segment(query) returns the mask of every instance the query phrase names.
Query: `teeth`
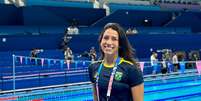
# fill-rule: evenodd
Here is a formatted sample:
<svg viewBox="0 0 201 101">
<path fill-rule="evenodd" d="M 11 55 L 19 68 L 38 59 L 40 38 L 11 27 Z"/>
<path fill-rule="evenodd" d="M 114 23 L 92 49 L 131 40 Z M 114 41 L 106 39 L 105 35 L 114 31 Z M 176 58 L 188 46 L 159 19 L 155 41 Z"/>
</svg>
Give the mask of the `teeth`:
<svg viewBox="0 0 201 101">
<path fill-rule="evenodd" d="M 107 46 L 103 46 L 106 48 L 112 48 L 114 47 Z"/>
<path fill-rule="evenodd" d="M 107 50 L 111 50 L 115 48 L 111 45 L 104 45 L 104 48 Z"/>
<path fill-rule="evenodd" d="M 113 49 L 113 47 L 104 47 L 108 49 Z"/>
</svg>

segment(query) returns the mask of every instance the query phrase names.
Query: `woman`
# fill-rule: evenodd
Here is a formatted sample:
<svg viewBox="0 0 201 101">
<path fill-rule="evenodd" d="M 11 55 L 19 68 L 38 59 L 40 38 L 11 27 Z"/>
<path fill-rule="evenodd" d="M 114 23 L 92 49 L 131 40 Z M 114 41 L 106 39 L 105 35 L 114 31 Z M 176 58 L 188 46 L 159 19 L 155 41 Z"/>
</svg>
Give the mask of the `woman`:
<svg viewBox="0 0 201 101">
<path fill-rule="evenodd" d="M 101 61 L 96 62 L 90 65 L 89 68 L 89 75 L 90 79 L 93 84 L 94 88 L 94 100 L 97 101 L 143 101 L 144 93 L 144 88 L 143 77 L 142 73 L 138 67 L 136 66 L 138 66 L 133 58 L 134 53 L 132 48 L 126 36 L 125 32 L 121 26 L 119 24 L 115 23 L 108 23 L 104 28 L 100 35 L 99 39 L 101 54 Z"/>
</svg>

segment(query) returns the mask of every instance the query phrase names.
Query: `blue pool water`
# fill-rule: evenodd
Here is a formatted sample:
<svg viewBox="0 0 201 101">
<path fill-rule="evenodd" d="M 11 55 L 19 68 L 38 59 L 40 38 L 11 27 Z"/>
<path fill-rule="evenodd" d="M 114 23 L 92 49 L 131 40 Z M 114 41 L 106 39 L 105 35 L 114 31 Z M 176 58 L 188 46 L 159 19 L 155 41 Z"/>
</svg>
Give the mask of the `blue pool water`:
<svg viewBox="0 0 201 101">
<path fill-rule="evenodd" d="M 145 94 L 144 101 L 176 101 L 199 101 L 201 98 L 201 77 L 193 75 L 194 76 L 177 77 L 165 79 L 157 79 L 151 78 L 153 79 L 146 79 L 145 77 Z M 20 97 L 16 99 L 18 100 L 17 101 L 29 101 L 38 99 L 38 101 L 92 101 L 93 98 L 92 93 L 92 88 L 91 90 L 92 85 L 81 85 L 79 86 L 75 86 L 59 88 L 43 90 L 33 91 L 19 94 L 15 94 Z"/>
<path fill-rule="evenodd" d="M 173 100 L 180 101 L 185 101 L 187 99 L 188 99 L 187 101 L 199 101 L 195 99 L 199 99 L 201 94 L 201 77 L 195 76 L 190 76 L 186 77 L 182 77 L 171 79 L 164 80 L 150 81 L 145 82 L 145 101 L 175 101 Z"/>
</svg>

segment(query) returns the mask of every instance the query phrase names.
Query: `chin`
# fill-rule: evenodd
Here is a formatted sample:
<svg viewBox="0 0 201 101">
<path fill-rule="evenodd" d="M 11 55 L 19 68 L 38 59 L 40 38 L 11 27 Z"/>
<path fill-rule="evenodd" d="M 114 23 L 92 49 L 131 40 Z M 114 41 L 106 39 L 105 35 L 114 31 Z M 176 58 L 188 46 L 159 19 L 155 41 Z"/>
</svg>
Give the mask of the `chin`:
<svg viewBox="0 0 201 101">
<path fill-rule="evenodd" d="M 103 53 L 106 55 L 114 55 L 116 53 L 112 52 L 107 52 L 109 51 Z"/>
<path fill-rule="evenodd" d="M 105 53 L 105 55 L 113 55 L 113 53 Z"/>
</svg>

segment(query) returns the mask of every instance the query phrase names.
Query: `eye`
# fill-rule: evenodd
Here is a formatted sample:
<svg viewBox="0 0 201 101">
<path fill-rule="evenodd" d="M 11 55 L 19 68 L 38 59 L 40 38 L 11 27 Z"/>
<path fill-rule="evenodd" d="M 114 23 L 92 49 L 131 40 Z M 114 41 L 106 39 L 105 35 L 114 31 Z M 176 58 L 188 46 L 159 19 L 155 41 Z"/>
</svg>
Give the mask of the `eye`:
<svg viewBox="0 0 201 101">
<path fill-rule="evenodd" d="M 109 36 L 103 36 L 103 39 L 108 40 L 109 38 Z"/>
<path fill-rule="evenodd" d="M 118 40 L 117 37 L 112 37 L 112 41 L 117 41 Z"/>
</svg>

